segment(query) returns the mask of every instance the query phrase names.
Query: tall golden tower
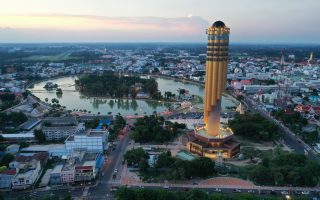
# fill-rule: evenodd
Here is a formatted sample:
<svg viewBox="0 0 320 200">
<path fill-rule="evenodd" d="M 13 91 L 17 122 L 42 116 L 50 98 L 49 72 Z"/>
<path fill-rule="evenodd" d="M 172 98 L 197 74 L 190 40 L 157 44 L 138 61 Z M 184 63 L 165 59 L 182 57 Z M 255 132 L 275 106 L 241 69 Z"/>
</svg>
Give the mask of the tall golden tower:
<svg viewBox="0 0 320 200">
<path fill-rule="evenodd" d="M 229 39 L 230 29 L 221 21 L 216 21 L 212 26 L 208 28 L 207 32 L 208 38 L 207 50 L 206 69 L 205 89 L 204 110 L 204 119 L 205 127 L 207 134 L 212 136 L 216 136 L 220 134 L 220 123 L 221 101 L 222 94 L 225 88 L 227 77 L 228 53 Z"/>
<path fill-rule="evenodd" d="M 194 131 L 189 136 L 189 140 L 187 147 L 190 152 L 213 159 L 222 158 L 230 158 L 236 155 L 240 152 L 240 143 L 233 139 L 233 133 L 231 129 L 225 126 L 221 127 L 220 126 L 221 104 L 222 94 L 225 88 L 227 77 L 228 54 L 229 38 L 230 29 L 221 21 L 217 21 L 207 30 L 208 40 L 207 49 L 206 72 L 204 108 L 204 120 L 205 126 L 200 125 L 195 127 Z"/>
</svg>

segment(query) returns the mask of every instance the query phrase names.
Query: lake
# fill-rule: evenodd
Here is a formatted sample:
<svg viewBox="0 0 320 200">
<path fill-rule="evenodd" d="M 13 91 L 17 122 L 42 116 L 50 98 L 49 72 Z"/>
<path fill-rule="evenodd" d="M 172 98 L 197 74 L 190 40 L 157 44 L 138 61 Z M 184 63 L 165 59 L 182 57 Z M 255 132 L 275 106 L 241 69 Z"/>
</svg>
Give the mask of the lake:
<svg viewBox="0 0 320 200">
<path fill-rule="evenodd" d="M 32 93 L 43 101 L 48 98 L 50 103 L 52 98 L 56 98 L 59 100 L 59 104 L 66 107 L 69 110 L 84 110 L 91 111 L 91 113 L 96 114 L 99 112 L 102 114 L 106 114 L 111 111 L 113 115 L 114 114 L 121 113 L 122 115 L 147 114 L 152 114 L 154 111 L 159 112 L 167 111 L 171 104 L 171 103 L 162 102 L 150 100 L 137 100 L 117 99 L 97 97 L 89 97 L 85 96 L 76 90 L 75 83 L 77 76 L 68 76 L 70 77 L 65 77 L 53 79 L 49 80 L 59 85 L 63 92 L 64 93 L 60 96 L 56 94 L 55 90 L 50 91 L 43 88 L 48 81 L 45 81 L 37 83 L 31 88 L 29 89 Z M 189 90 L 190 94 L 191 94 L 203 97 L 204 88 L 201 86 L 163 78 L 155 78 L 158 83 L 158 87 L 162 94 L 167 90 L 176 94 L 179 88 Z M 223 97 L 222 102 L 222 107 L 229 106 L 235 106 L 231 99 Z"/>
</svg>

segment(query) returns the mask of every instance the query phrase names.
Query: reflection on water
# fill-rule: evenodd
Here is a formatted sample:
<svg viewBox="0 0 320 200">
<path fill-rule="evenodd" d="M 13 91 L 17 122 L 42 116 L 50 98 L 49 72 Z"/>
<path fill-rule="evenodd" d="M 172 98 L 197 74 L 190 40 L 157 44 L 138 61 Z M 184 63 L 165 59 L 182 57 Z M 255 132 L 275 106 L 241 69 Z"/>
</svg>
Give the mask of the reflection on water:
<svg viewBox="0 0 320 200">
<path fill-rule="evenodd" d="M 118 99 L 98 97 L 88 97 L 81 94 L 77 89 L 74 83 L 76 78 L 74 75 L 70 77 L 66 77 L 50 80 L 59 85 L 62 90 L 63 94 L 58 94 L 54 91 L 48 91 L 43 88 L 47 81 L 42 82 L 35 84 L 32 88 L 28 88 L 33 94 L 43 100 L 48 97 L 50 103 L 52 98 L 58 98 L 61 105 L 70 110 L 85 110 L 90 111 L 95 114 L 99 112 L 102 114 L 107 114 L 111 111 L 113 114 L 120 113 L 124 115 L 145 114 L 151 114 L 155 111 L 160 112 L 168 110 L 171 104 L 169 103 L 162 102 L 150 100 L 140 100 L 122 99 Z M 177 94 L 177 92 L 180 88 L 183 89 L 189 90 L 190 94 L 199 96 L 203 96 L 204 89 L 203 87 L 187 83 L 183 83 L 167 79 L 159 78 L 155 78 L 158 83 L 159 90 L 163 93 L 166 91 L 169 91 Z M 229 99 L 223 98 L 222 103 L 222 107 L 229 106 L 234 106 L 234 103 Z"/>
</svg>

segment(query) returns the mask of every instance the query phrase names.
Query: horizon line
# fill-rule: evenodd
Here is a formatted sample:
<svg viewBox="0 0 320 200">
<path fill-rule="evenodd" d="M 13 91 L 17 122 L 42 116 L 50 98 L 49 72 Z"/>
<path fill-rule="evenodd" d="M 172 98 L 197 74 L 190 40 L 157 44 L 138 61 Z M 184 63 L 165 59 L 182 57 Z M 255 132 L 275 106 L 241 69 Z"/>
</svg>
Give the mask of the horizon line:
<svg viewBox="0 0 320 200">
<path fill-rule="evenodd" d="M 6 45 L 27 44 L 201 44 L 205 45 L 208 43 L 204 42 L 185 42 L 177 41 L 179 42 L 169 41 L 130 41 L 124 42 L 120 41 L 112 42 L 102 42 L 104 41 L 98 42 L 85 42 L 81 41 L 83 42 L 0 42 L 0 45 Z M 320 41 L 319 43 L 307 42 L 230 42 L 230 45 L 311 45 L 315 46 L 320 45 Z"/>
</svg>

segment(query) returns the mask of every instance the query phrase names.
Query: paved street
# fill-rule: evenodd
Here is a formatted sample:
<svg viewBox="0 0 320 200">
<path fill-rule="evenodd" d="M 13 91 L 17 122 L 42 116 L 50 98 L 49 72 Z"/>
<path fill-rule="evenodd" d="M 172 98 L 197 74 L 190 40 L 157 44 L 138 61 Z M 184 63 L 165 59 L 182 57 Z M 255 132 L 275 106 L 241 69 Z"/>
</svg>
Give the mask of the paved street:
<svg viewBox="0 0 320 200">
<path fill-rule="evenodd" d="M 247 108 L 255 112 L 259 113 L 264 117 L 268 119 L 278 125 L 278 126 L 282 131 L 282 137 L 286 145 L 288 146 L 296 152 L 299 153 L 304 154 L 306 150 L 309 154 L 307 155 L 310 159 L 320 161 L 320 160 L 316 153 L 306 144 L 299 138 L 288 128 L 275 118 L 265 111 L 258 105 L 248 97 L 244 96 L 244 101 L 247 106 Z"/>
<path fill-rule="evenodd" d="M 98 181 L 98 185 L 94 187 L 90 188 L 88 195 L 90 197 L 94 197 L 94 199 L 113 199 L 113 194 L 110 190 L 112 185 L 119 185 L 120 175 L 123 167 L 122 163 L 125 152 L 130 140 L 130 128 L 128 127 L 127 126 L 125 135 L 121 137 L 120 138 L 116 148 L 115 149 L 110 156 L 110 163 L 108 163 L 108 165 L 104 170 L 104 176 L 99 179 Z M 115 169 L 119 170 L 116 174 L 116 178 L 114 179 L 113 180 L 113 176 L 115 173 Z M 129 124 L 132 124 L 132 121 L 128 121 Z"/>
</svg>

